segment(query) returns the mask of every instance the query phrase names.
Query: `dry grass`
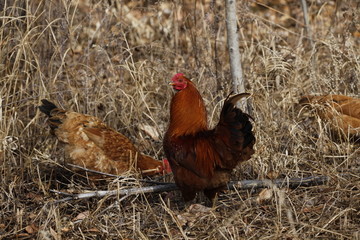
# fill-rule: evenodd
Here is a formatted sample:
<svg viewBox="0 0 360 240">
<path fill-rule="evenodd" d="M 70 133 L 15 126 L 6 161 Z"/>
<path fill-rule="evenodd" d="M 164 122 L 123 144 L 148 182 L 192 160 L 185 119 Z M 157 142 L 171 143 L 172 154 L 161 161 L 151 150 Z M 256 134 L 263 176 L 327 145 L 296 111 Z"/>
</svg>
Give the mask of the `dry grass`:
<svg viewBox="0 0 360 240">
<path fill-rule="evenodd" d="M 74 110 L 98 116 L 111 126 L 130 137 L 142 151 L 159 159 L 163 157 L 161 140 L 154 140 L 139 128 L 140 123 L 155 127 L 161 135 L 165 132 L 168 118 L 168 107 L 172 93 L 166 81 L 176 72 L 183 72 L 194 79 L 206 102 L 212 125 L 216 124 L 220 108 L 219 102 L 231 91 L 223 5 L 210 0 L 194 1 L 101 1 L 81 0 L 53 1 L 5 0 L 0 3 L 0 155 L 0 238 L 7 239 L 256 239 L 360 239 L 360 172 L 360 146 L 347 142 L 333 142 L 324 124 L 317 118 L 300 114 L 296 104 L 301 94 L 339 93 L 359 97 L 360 82 L 359 7 L 356 0 L 344 1 L 338 8 L 335 1 L 307 1 L 314 42 L 313 47 L 303 31 L 300 1 L 262 1 L 268 8 L 247 0 L 238 4 L 241 50 L 248 91 L 253 94 L 252 103 L 257 135 L 256 153 L 252 159 L 241 166 L 234 172 L 234 179 L 259 179 L 275 177 L 296 177 L 316 175 L 329 175 L 332 179 L 328 185 L 291 190 L 273 188 L 273 198 L 267 201 L 257 201 L 258 192 L 234 191 L 222 194 L 215 208 L 202 214 L 191 214 L 186 223 L 179 221 L 179 215 L 184 216 L 180 194 L 150 194 L 137 196 L 73 201 L 54 205 L 50 202 L 58 198 L 50 189 L 78 192 L 97 189 L 114 189 L 131 185 L 124 180 L 92 182 L 61 167 L 64 160 L 61 147 L 49 133 L 44 117 L 35 109 L 42 98 L 47 98 Z"/>
</svg>

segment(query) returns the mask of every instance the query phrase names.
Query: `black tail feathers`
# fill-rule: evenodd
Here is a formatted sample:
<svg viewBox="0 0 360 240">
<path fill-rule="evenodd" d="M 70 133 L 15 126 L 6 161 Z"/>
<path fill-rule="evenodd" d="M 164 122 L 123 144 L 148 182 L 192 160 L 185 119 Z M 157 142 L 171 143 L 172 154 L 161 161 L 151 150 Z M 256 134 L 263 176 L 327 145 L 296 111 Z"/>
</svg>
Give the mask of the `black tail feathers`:
<svg viewBox="0 0 360 240">
<path fill-rule="evenodd" d="M 51 117 L 51 111 L 56 108 L 57 108 L 57 106 L 51 102 L 45 99 L 42 99 L 41 101 L 42 103 L 43 104 L 38 107 L 40 111 L 44 113 L 49 117 Z"/>
<path fill-rule="evenodd" d="M 252 146 L 255 142 L 255 137 L 252 131 L 253 126 L 249 119 L 253 119 L 251 116 L 244 112 L 236 106 L 236 103 L 242 98 L 250 96 L 250 94 L 246 93 L 237 94 L 226 99 L 221 113 L 220 120 L 226 122 L 226 125 L 231 129 L 232 135 L 232 141 L 236 142 L 238 138 L 243 140 L 242 148 L 250 145 Z"/>
<path fill-rule="evenodd" d="M 66 114 L 66 111 L 62 109 L 59 109 L 56 105 L 49 101 L 45 99 L 42 99 L 41 101 L 42 103 L 43 104 L 38 107 L 41 112 L 45 113 L 48 117 L 47 123 L 48 123 L 52 131 L 53 134 L 54 132 L 54 130 L 58 128 L 66 117 L 65 112 Z"/>
</svg>

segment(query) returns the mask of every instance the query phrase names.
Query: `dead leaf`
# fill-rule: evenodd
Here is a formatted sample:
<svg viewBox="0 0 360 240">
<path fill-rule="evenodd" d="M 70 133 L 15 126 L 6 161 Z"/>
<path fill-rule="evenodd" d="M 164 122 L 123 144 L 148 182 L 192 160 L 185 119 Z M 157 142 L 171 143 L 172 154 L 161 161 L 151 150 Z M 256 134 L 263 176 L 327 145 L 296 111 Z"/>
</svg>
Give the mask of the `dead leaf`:
<svg viewBox="0 0 360 240">
<path fill-rule="evenodd" d="M 260 204 L 264 203 L 264 202 L 269 200 L 273 197 L 273 193 L 272 189 L 263 189 L 259 194 L 257 198 L 256 199 L 257 203 Z"/>
<path fill-rule="evenodd" d="M 90 211 L 85 211 L 80 213 L 73 219 L 74 223 L 76 221 L 81 221 L 88 217 L 90 215 Z"/>
<path fill-rule="evenodd" d="M 309 207 L 305 207 L 300 211 L 304 213 L 315 212 L 321 212 L 324 207 L 324 205 L 317 205 L 319 206 Z"/>
<path fill-rule="evenodd" d="M 15 237 L 20 238 L 27 238 L 31 236 L 27 233 L 20 233 L 15 235 L 17 236 Z"/>
<path fill-rule="evenodd" d="M 185 213 L 179 214 L 177 216 L 179 222 L 181 226 L 187 225 L 191 227 L 192 226 L 193 226 L 197 219 L 201 218 L 202 217 L 206 215 L 203 213 L 209 213 L 211 210 L 211 208 L 203 206 L 204 205 L 198 204 L 192 204 L 187 208 Z"/>
<path fill-rule="evenodd" d="M 159 141 L 159 134 L 155 127 L 149 125 L 143 124 L 139 124 L 139 126 L 137 126 L 154 140 L 157 141 Z"/>
<path fill-rule="evenodd" d="M 31 199 L 37 202 L 39 202 L 43 200 L 43 196 L 30 192 L 26 194 L 26 198 Z"/>
<path fill-rule="evenodd" d="M 184 213 L 182 214 L 177 215 L 177 218 L 179 222 L 180 226 L 183 226 L 186 225 L 189 221 L 192 225 L 195 220 L 196 219 L 192 218 L 192 216 L 187 213 Z"/>
<path fill-rule="evenodd" d="M 31 224 L 25 227 L 25 231 L 30 234 L 32 234 L 38 232 L 39 228 L 34 224 Z"/>
<path fill-rule="evenodd" d="M 68 227 L 64 227 L 60 230 L 63 232 L 65 232 L 65 233 L 70 231 L 71 229 Z"/>
<path fill-rule="evenodd" d="M 77 54 L 82 54 L 83 52 L 82 46 L 81 45 L 77 45 L 73 48 L 72 49 L 72 53 Z"/>
<path fill-rule="evenodd" d="M 269 171 L 267 174 L 267 176 L 268 178 L 274 180 L 272 179 L 277 179 L 279 175 L 279 172 L 273 171 Z"/>
<path fill-rule="evenodd" d="M 122 61 L 123 57 L 123 55 L 122 54 L 118 54 L 114 56 L 110 59 L 114 62 L 119 63 Z"/>
<path fill-rule="evenodd" d="M 211 211 L 211 208 L 205 206 L 200 204 L 192 204 L 192 206 L 191 204 L 187 210 L 187 212 L 192 213 L 207 213 Z"/>
</svg>

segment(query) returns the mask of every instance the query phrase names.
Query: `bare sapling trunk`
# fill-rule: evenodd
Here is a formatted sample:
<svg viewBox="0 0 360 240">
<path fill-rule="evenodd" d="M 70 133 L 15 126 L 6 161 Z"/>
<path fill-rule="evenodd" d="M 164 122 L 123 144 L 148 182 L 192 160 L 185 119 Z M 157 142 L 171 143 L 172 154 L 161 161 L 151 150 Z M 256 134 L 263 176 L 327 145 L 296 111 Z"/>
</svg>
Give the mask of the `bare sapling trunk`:
<svg viewBox="0 0 360 240">
<path fill-rule="evenodd" d="M 242 72 L 241 57 L 239 49 L 239 44 L 237 30 L 236 2 L 236 0 L 226 0 L 226 20 L 227 36 L 227 40 L 230 62 L 230 68 L 232 80 L 233 89 L 234 93 L 241 93 L 245 92 L 245 84 L 243 74 Z M 239 105 L 245 112 L 249 112 L 246 106 L 246 99 L 241 99 Z"/>
<path fill-rule="evenodd" d="M 312 32 L 311 27 L 309 23 L 308 10 L 306 0 L 301 0 L 301 4 L 303 12 L 304 18 L 303 16 L 304 20 L 305 30 L 309 41 L 310 41 L 311 46 L 314 47 L 314 43 L 312 37 Z"/>
</svg>

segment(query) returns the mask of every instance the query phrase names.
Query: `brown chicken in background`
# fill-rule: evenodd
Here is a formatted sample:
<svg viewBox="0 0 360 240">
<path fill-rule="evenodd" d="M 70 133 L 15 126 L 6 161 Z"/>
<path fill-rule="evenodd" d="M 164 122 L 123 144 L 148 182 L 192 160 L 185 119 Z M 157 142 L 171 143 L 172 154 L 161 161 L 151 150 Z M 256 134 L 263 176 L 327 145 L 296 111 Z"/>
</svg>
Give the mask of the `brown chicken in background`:
<svg viewBox="0 0 360 240">
<path fill-rule="evenodd" d="M 248 160 L 254 152 L 255 137 L 252 131 L 252 125 L 249 120 L 250 116 L 243 112 L 235 106 L 238 100 L 249 95 L 245 93 L 235 95 L 226 99 L 221 112 L 219 122 L 215 128 L 211 130 L 208 129 L 207 114 L 203 100 L 195 85 L 187 78 L 183 74 L 179 73 L 172 78 L 172 84 L 174 89 L 178 91 L 172 99 L 170 109 L 170 123 L 163 142 L 165 153 L 175 177 L 175 181 L 180 190 L 185 201 L 189 201 L 195 198 L 197 192 L 204 191 L 204 194 L 212 201 L 218 192 L 224 188 L 229 180 L 232 170 L 236 167 L 238 163 Z"/>
<path fill-rule="evenodd" d="M 72 112 L 57 108 L 57 106 L 47 100 L 43 99 L 42 104 L 39 108 L 41 112 L 45 113 L 49 117 L 48 122 L 52 132 L 61 142 L 65 143 L 65 152 L 68 156 L 70 163 L 101 172 L 119 175 L 130 170 L 139 169 L 143 175 L 150 175 L 166 173 L 169 169 L 167 159 L 162 162 L 140 153 L 128 138 L 108 126 L 99 119 L 93 116 Z"/>
<path fill-rule="evenodd" d="M 305 105 L 315 109 L 318 115 L 323 122 L 329 123 L 330 129 L 336 136 L 349 138 L 355 140 L 360 139 L 360 99 L 342 95 L 332 95 L 314 96 L 308 95 L 310 96 L 304 96 L 299 100 L 300 105 Z"/>
</svg>

